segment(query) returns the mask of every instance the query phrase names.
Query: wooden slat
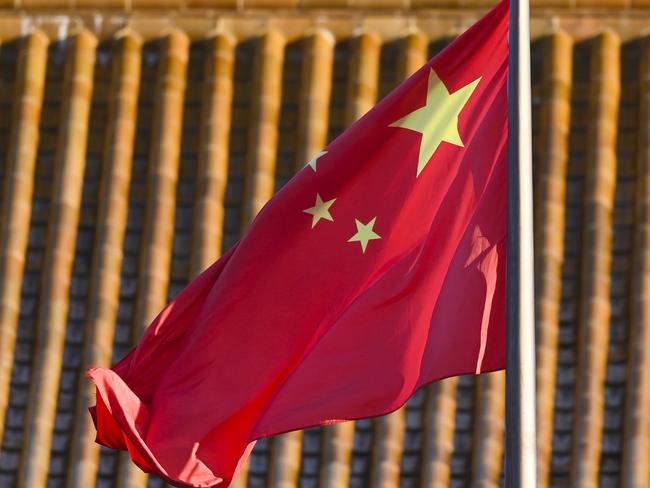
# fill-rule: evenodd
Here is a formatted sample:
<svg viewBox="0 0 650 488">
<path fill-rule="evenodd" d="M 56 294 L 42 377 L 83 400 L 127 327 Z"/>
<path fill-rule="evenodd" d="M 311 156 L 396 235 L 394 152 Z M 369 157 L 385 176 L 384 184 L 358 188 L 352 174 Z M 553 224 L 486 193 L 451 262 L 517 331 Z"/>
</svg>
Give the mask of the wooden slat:
<svg viewBox="0 0 650 488">
<path fill-rule="evenodd" d="M 406 418 L 406 408 L 401 408 L 388 415 L 380 417 L 373 422 L 373 430 L 374 444 L 372 450 L 370 480 L 370 486 L 374 488 L 398 488 L 400 483 L 400 464 L 405 436 Z"/>
<path fill-rule="evenodd" d="M 106 367 L 110 366 L 117 312 L 119 304 L 122 255 L 127 218 L 138 95 L 140 83 L 141 39 L 130 31 L 122 31 L 116 37 L 113 50 L 115 57 L 112 68 L 112 76 L 109 100 L 109 111 L 101 176 L 94 255 L 92 265 L 83 363 L 84 369 L 94 366 Z M 94 404 L 95 386 L 82 375 L 77 399 L 74 432 L 71 444 L 69 486 L 81 488 L 95 485 L 99 459 L 99 447 L 94 441 L 96 431 L 91 418 L 87 413 L 87 406 Z"/>
<path fill-rule="evenodd" d="M 399 83 L 413 74 L 427 62 L 428 56 L 428 38 L 421 32 L 417 31 L 409 34 L 402 40 L 402 45 L 398 61 L 398 72 L 397 74 Z"/>
<path fill-rule="evenodd" d="M 378 94 L 378 79 L 381 43 L 381 39 L 373 33 L 364 33 L 351 40 L 351 51 L 347 92 L 347 99 L 345 117 L 346 125 L 349 126 L 371 109 L 376 102 Z"/>
<path fill-rule="evenodd" d="M 298 133 L 294 171 L 298 171 L 326 145 L 328 128 L 331 87 L 334 38 L 330 32 L 318 29 L 304 40 L 303 53 L 304 58 L 301 85 L 298 120 Z M 270 469 L 268 480 L 269 487 L 290 488 L 297 486 L 301 460 L 303 431 L 296 431 L 273 438 Z"/>
<path fill-rule="evenodd" d="M 544 64 L 542 76 L 542 94 L 543 100 L 539 138 L 540 156 L 537 182 L 536 223 L 536 306 L 537 328 L 537 411 L 538 487 L 544 488 L 548 486 L 552 447 L 558 348 L 559 319 L 562 285 L 562 271 L 564 252 L 564 236 L 558 229 L 565 229 L 565 209 L 568 150 L 568 138 L 570 126 L 572 69 L 572 39 L 566 33 L 556 32 L 544 41 Z"/>
<path fill-rule="evenodd" d="M 302 81 L 299 110 L 299 118 L 297 148 L 294 168 L 297 172 L 327 144 L 330 102 L 332 85 L 333 51 L 335 40 L 331 32 L 319 29 L 304 40 Z"/>
<path fill-rule="evenodd" d="M 371 33 L 364 33 L 352 39 L 347 90 L 346 112 L 345 121 L 348 126 L 367 112 L 375 103 L 378 91 L 378 79 L 381 41 L 377 36 Z M 349 487 L 350 471 L 350 465 L 355 426 L 353 422 L 345 422 L 326 427 L 323 434 L 323 446 L 320 483 L 320 488 L 345 488 Z"/>
<path fill-rule="evenodd" d="M 175 220 L 175 204 L 179 167 L 180 146 L 189 41 L 186 35 L 178 30 L 172 30 L 161 41 L 161 60 L 156 84 L 150 157 L 149 162 L 144 225 L 140 251 L 139 284 L 134 320 L 134 342 L 138 340 L 151 321 L 165 305 L 167 299 Z M 132 463 L 128 455 L 121 453 L 118 474 L 118 486 L 122 488 L 146 487 L 147 475 Z"/>
<path fill-rule="evenodd" d="M 472 486 L 478 488 L 499 488 L 503 463 L 505 416 L 505 375 L 504 370 L 492 373 L 483 374 L 478 377 L 477 386 L 478 390 L 477 423 L 474 433 L 473 468 L 473 481 Z"/>
<path fill-rule="evenodd" d="M 48 471 L 52 438 L 56 414 L 57 396 L 63 358 L 72 269 L 75 253 L 85 165 L 85 157 L 93 81 L 96 41 L 95 37 L 88 31 L 81 31 L 72 38 L 68 48 L 64 80 L 63 109 L 55 162 L 54 191 L 49 224 L 37 324 L 37 335 L 34 361 L 34 374 L 31 385 L 24 441 L 24 447 L 19 474 L 19 486 L 45 486 Z"/>
<path fill-rule="evenodd" d="M 20 295 L 28 241 L 34 183 L 35 164 L 39 137 L 39 130 L 47 56 L 48 39 L 42 32 L 36 31 L 21 41 L 17 70 L 16 86 L 12 118 L 12 127 L 5 170 L 5 179 L 4 200 L 2 206 L 0 261 L 0 439 L 3 438 L 6 412 L 9 398 L 9 389 L 15 349 L 16 331 L 20 308 Z"/>
<path fill-rule="evenodd" d="M 620 87 L 620 41 L 617 35 L 611 32 L 606 32 L 594 39 L 591 55 L 591 73 L 589 103 L 589 126 L 586 144 L 586 155 L 587 167 L 584 198 L 584 216 L 581 261 L 581 281 L 578 341 L 577 394 L 574 416 L 575 425 L 571 472 L 571 486 L 583 488 L 598 487 L 603 422 L 604 394 L 610 314 L 610 277 L 612 257 L 612 217 L 617 166 L 616 145 Z"/>
<path fill-rule="evenodd" d="M 421 488 L 449 486 L 451 471 L 451 456 L 453 451 L 456 420 L 456 394 L 458 382 L 458 378 L 452 377 L 438 382 L 428 387 L 426 395 L 424 418 L 423 445 Z"/>
<path fill-rule="evenodd" d="M 282 70 L 284 58 L 285 39 L 281 33 L 275 30 L 270 30 L 259 39 L 255 60 L 253 86 L 254 97 L 247 149 L 245 174 L 242 230 L 246 229 L 259 211 L 273 194 L 275 187 L 276 160 L 278 139 L 278 123 L 280 110 L 282 89 Z"/>
<path fill-rule="evenodd" d="M 349 488 L 350 465 L 353 441 L 354 437 L 354 422 L 346 422 L 325 427 L 323 433 L 323 442 L 321 455 L 322 459 L 320 475 L 320 488 Z"/>
<path fill-rule="evenodd" d="M 302 431 L 294 431 L 272 439 L 271 458 L 267 486 L 270 488 L 293 488 L 298 486 L 298 478 L 301 460 L 302 440 Z"/>
<path fill-rule="evenodd" d="M 634 488 L 650 485 L 650 37 L 642 39 L 640 64 L 639 93 L 640 106 L 637 169 L 636 223 L 634 253 L 634 267 L 632 271 L 632 306 L 629 353 L 628 387 L 624 434 L 624 449 L 622 486 L 626 488 Z"/>
<path fill-rule="evenodd" d="M 195 218 L 191 263 L 191 275 L 195 276 L 206 268 L 218 258 L 222 249 L 225 196 L 228 173 L 228 156 L 233 94 L 233 76 L 235 39 L 225 34 L 217 34 L 208 38 L 204 74 L 204 92 L 202 96 L 202 115 L 199 142 L 199 165 L 197 181 L 197 198 L 195 204 Z"/>
</svg>

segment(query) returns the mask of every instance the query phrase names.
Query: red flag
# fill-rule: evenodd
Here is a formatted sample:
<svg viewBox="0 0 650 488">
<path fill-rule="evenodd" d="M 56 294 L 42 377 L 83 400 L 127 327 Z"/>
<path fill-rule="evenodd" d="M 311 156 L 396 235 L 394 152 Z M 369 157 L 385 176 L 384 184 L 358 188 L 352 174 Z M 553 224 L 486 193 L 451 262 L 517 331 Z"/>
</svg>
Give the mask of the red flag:
<svg viewBox="0 0 650 488">
<path fill-rule="evenodd" d="M 504 1 L 392 93 L 311 161 L 264 207 L 241 242 L 195 280 L 159 314 L 135 349 L 112 369 L 91 369 L 88 374 L 97 386 L 97 405 L 93 412 L 101 445 L 128 450 L 136 465 L 181 486 L 227 486 L 257 439 L 296 429 L 385 414 L 399 408 L 417 388 L 448 376 L 502 369 L 505 365 L 505 291 L 507 167 L 507 98 L 506 94 L 508 6 Z"/>
</svg>

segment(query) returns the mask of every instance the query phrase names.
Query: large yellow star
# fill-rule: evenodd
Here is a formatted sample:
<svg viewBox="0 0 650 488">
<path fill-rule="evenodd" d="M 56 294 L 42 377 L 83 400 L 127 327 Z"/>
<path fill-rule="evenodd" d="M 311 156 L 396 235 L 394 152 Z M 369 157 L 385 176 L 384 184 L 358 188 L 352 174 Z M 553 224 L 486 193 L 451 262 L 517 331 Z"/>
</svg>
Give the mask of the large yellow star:
<svg viewBox="0 0 650 488">
<path fill-rule="evenodd" d="M 373 231 L 373 229 L 376 219 L 376 217 L 366 224 L 364 224 L 355 218 L 355 221 L 357 229 L 357 233 L 350 238 L 347 242 L 359 242 L 362 249 L 362 253 L 365 253 L 366 248 L 369 241 L 372 240 L 381 239 L 381 237 Z"/>
<path fill-rule="evenodd" d="M 391 127 L 401 127 L 422 133 L 417 172 L 418 177 L 426 166 L 434 153 L 443 141 L 462 147 L 463 143 L 458 130 L 458 117 L 481 79 L 479 78 L 451 94 L 448 91 L 433 69 L 430 69 L 426 105 L 416 110 L 399 120 L 391 124 Z"/>
<path fill-rule="evenodd" d="M 337 199 L 332 199 L 324 202 L 319 194 L 317 194 L 316 199 L 315 205 L 302 211 L 313 216 L 312 221 L 312 228 L 314 228 L 319 221 L 323 219 L 330 221 L 335 221 L 329 211 L 329 209 L 335 201 Z"/>
</svg>

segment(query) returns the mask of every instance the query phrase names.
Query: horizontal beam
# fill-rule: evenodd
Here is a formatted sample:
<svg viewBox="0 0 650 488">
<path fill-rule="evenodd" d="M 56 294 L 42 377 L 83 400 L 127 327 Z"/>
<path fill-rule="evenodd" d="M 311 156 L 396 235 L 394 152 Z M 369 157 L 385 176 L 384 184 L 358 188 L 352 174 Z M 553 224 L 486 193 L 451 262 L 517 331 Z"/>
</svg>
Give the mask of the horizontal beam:
<svg viewBox="0 0 650 488">
<path fill-rule="evenodd" d="M 150 10 L 160 11 L 177 10 L 200 10 L 213 9 L 238 11 L 247 10 L 266 10 L 279 8 L 305 10 L 320 9 L 351 9 L 372 11 L 379 10 L 404 10 L 472 8 L 486 9 L 496 4 L 496 0 L 0 0 L 0 11 L 5 10 L 36 11 L 43 12 L 52 11 L 107 10 L 128 12 Z M 650 0 L 584 0 L 577 6 L 575 0 L 531 0 L 531 7 L 549 9 L 566 8 L 599 9 L 619 9 L 623 8 L 646 9 L 650 7 Z"/>
</svg>

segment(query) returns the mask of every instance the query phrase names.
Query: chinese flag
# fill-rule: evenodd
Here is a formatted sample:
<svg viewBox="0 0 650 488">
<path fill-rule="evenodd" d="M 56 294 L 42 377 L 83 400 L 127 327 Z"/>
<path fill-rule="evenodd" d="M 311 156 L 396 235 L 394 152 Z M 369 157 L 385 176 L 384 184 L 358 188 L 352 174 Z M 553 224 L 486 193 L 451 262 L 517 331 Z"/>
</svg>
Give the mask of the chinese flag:
<svg viewBox="0 0 650 488">
<path fill-rule="evenodd" d="M 111 369 L 91 369 L 88 374 L 97 386 L 97 406 L 91 409 L 97 425 L 97 443 L 128 451 L 139 468 L 158 475 L 179 486 L 198 487 L 227 486 L 257 439 L 297 429 L 386 414 L 400 408 L 419 387 L 448 376 L 497 370 L 505 367 L 505 267 L 506 263 L 508 3 L 502 2 L 316 156 L 264 207 L 242 240 L 194 281 L 159 314 L 135 349 Z"/>
</svg>

